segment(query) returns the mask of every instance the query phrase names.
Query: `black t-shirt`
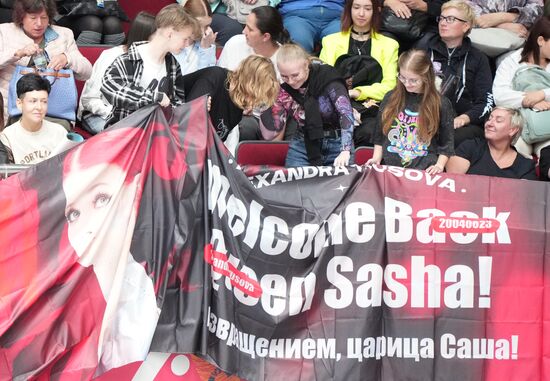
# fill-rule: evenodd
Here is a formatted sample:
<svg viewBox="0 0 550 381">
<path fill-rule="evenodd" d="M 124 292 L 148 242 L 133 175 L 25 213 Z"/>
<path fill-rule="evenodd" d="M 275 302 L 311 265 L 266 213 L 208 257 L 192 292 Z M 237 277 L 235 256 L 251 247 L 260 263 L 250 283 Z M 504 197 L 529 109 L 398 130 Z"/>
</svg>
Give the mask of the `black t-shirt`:
<svg viewBox="0 0 550 381">
<path fill-rule="evenodd" d="M 208 94 L 211 96 L 211 108 L 209 114 L 218 135 L 224 140 L 232 129 L 241 121 L 243 110 L 236 106 L 232 101 L 230 97 L 226 82 L 227 82 L 228 70 L 223 68 L 214 66 L 202 69 L 189 74 L 184 77 L 184 82 L 186 85 L 186 102 Z"/>
<path fill-rule="evenodd" d="M 489 147 L 486 141 L 479 138 L 465 140 L 456 150 L 455 154 L 460 157 L 464 158 L 470 162 L 470 166 L 467 173 L 472 174 L 499 177 L 508 178 L 536 180 L 535 167 L 535 162 L 522 156 L 521 154 L 517 154 L 516 158 L 511 166 L 506 168 L 500 168 L 493 159 L 490 153 Z"/>
</svg>

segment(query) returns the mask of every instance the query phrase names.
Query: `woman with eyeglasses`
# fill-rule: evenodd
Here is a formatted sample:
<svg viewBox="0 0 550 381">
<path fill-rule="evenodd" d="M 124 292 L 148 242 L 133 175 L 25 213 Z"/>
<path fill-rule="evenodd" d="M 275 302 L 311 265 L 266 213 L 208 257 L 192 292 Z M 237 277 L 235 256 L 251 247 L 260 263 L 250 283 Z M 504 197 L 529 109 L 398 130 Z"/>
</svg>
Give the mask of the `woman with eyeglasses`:
<svg viewBox="0 0 550 381">
<path fill-rule="evenodd" d="M 433 66 L 427 53 L 420 50 L 412 49 L 400 55 L 398 63 L 399 71 L 397 87 L 387 94 L 382 102 L 378 116 L 375 136 L 374 140 L 375 144 L 373 158 L 368 161 L 366 165 L 381 164 L 425 170 L 432 175 L 443 172 L 449 157 L 454 154 L 453 113 L 451 102 L 445 97 L 440 95 L 436 88 Z"/>
<path fill-rule="evenodd" d="M 297 44 L 285 44 L 279 50 L 277 57 L 277 65 L 283 82 L 277 98 L 273 106 L 260 115 L 260 128 L 263 139 L 268 140 L 280 139 L 284 136 L 290 119 L 296 122 L 297 128 L 292 137 L 285 163 L 287 167 L 331 165 L 344 166 L 352 163 L 354 117 L 345 81 L 333 67 L 312 62 L 307 52 Z"/>
<path fill-rule="evenodd" d="M 341 31 L 327 36 L 322 41 L 323 46 L 319 58 L 323 61 L 337 68 L 345 78 L 348 86 L 348 93 L 353 102 L 354 108 L 362 114 L 362 123 L 354 132 L 355 146 L 370 145 L 372 140 L 373 126 L 373 119 L 378 110 L 377 104 L 384 96 L 389 91 L 395 87 L 396 81 L 398 52 L 399 46 L 398 42 L 379 33 L 381 6 L 381 0 L 346 0 L 341 20 Z"/>
<path fill-rule="evenodd" d="M 453 123 L 455 130 L 455 147 L 465 140 L 483 136 L 483 125 L 490 112 L 493 103 L 492 96 L 492 76 L 488 57 L 472 45 L 468 35 L 474 23 L 475 17 L 473 10 L 466 2 L 459 0 L 453 0 L 442 5 L 441 14 L 438 18 L 439 34 L 418 43 L 416 47 L 427 51 L 433 63 L 436 76 L 441 78 L 440 90 L 452 103 L 456 116 Z"/>
</svg>

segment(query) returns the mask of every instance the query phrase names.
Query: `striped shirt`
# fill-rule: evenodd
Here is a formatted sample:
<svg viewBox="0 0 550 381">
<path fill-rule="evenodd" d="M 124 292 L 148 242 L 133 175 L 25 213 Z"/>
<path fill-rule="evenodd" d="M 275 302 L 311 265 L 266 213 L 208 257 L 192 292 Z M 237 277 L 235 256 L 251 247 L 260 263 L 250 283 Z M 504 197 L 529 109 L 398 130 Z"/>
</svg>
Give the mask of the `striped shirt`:
<svg viewBox="0 0 550 381">
<path fill-rule="evenodd" d="M 106 126 L 111 125 L 126 117 L 135 111 L 145 106 L 162 101 L 162 93 L 157 91 L 148 89 L 140 86 L 143 69 L 143 60 L 139 53 L 137 47 L 148 42 L 136 42 L 129 47 L 128 52 L 119 56 L 107 70 L 102 83 L 101 92 L 105 98 L 113 107 L 112 111 L 107 120 Z M 165 57 L 166 71 L 169 82 L 169 92 L 167 95 L 170 99 L 172 105 L 176 106 L 184 103 L 185 97 L 183 76 L 179 64 L 173 55 L 169 53 Z"/>
</svg>

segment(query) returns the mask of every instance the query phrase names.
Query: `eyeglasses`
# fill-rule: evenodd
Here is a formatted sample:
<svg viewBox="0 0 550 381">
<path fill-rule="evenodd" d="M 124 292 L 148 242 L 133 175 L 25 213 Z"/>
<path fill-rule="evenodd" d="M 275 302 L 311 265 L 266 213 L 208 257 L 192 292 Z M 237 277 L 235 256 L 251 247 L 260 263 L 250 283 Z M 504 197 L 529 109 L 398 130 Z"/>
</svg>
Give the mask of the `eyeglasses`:
<svg viewBox="0 0 550 381">
<path fill-rule="evenodd" d="M 397 77 L 399 80 L 401 82 L 406 85 L 407 83 L 412 85 L 416 85 L 423 81 L 421 79 L 413 78 L 406 78 L 399 74 L 398 73 Z"/>
<path fill-rule="evenodd" d="M 437 22 L 440 23 L 443 21 L 444 21 L 448 24 L 452 24 L 458 21 L 465 23 L 469 22 L 466 20 L 464 20 L 454 16 L 437 16 L 436 19 Z"/>
</svg>

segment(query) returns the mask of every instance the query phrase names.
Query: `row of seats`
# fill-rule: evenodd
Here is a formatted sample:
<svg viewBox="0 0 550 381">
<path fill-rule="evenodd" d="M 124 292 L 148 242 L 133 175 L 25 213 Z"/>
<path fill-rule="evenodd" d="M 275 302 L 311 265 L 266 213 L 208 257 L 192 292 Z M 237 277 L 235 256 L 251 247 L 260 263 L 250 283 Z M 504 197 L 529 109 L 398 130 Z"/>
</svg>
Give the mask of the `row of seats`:
<svg viewBox="0 0 550 381">
<path fill-rule="evenodd" d="M 243 141 L 238 144 L 236 151 L 236 159 L 238 164 L 242 166 L 251 165 L 264 165 L 278 167 L 284 167 L 287 153 L 289 142 L 285 141 Z M 373 148 L 369 147 L 360 147 L 355 150 L 355 164 L 362 165 L 366 163 L 373 155 Z"/>
</svg>

